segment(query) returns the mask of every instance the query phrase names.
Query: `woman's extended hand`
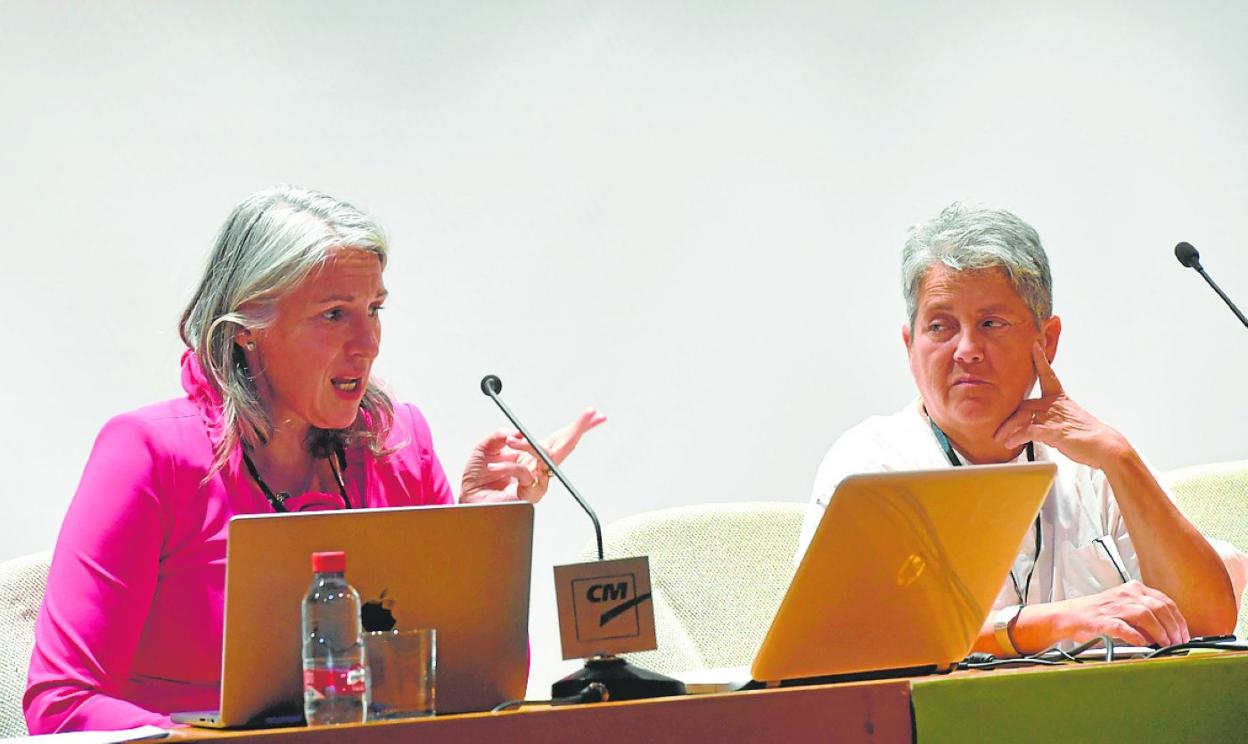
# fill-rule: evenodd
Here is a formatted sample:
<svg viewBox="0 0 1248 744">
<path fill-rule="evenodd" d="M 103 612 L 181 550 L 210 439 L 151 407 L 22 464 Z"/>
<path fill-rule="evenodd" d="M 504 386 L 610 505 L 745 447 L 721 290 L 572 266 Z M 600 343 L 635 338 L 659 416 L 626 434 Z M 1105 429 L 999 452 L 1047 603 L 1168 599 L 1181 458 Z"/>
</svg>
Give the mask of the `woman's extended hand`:
<svg viewBox="0 0 1248 744">
<path fill-rule="evenodd" d="M 461 503 L 475 503 L 523 500 L 535 503 L 545 495 L 551 474 L 519 432 L 504 428 L 492 433 L 477 443 L 467 461 L 462 478 L 460 499 Z M 541 445 L 555 463 L 560 464 L 570 455 L 586 432 L 606 421 L 606 417 L 589 407 L 573 421 L 542 440 Z"/>
</svg>

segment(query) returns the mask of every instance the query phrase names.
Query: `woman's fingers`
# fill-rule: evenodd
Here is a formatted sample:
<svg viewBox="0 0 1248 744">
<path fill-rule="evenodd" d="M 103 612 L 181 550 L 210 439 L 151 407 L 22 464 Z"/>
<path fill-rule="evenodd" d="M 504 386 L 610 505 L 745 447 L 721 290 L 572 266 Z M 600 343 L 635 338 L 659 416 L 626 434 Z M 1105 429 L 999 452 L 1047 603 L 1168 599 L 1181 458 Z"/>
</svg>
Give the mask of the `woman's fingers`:
<svg viewBox="0 0 1248 744">
<path fill-rule="evenodd" d="M 1103 629 L 1105 634 L 1124 642 L 1129 645 L 1142 646 L 1150 646 L 1151 640 L 1137 630 L 1130 624 L 1123 620 L 1115 618 L 1107 622 Z"/>
<path fill-rule="evenodd" d="M 1135 634 L 1147 639 L 1140 645 L 1173 645 L 1191 640 L 1187 624 L 1177 606 L 1169 596 L 1138 581 L 1133 580 L 1100 593 L 1075 601 L 1087 607 L 1085 611 L 1093 621 L 1093 627 L 1111 625 L 1116 629 L 1110 634 L 1129 642 L 1137 642 L 1136 636 L 1128 637 L 1119 633 L 1118 623 L 1124 623 L 1133 629 Z"/>
<path fill-rule="evenodd" d="M 1122 618 L 1124 620 L 1150 639 L 1150 644 L 1161 646 L 1171 645 L 1171 639 L 1169 630 L 1156 614 L 1146 604 L 1140 603 L 1131 607 L 1129 612 L 1124 612 Z"/>
<path fill-rule="evenodd" d="M 1042 397 L 1055 397 L 1063 393 L 1063 387 L 1052 368 L 1048 360 L 1042 345 L 1038 342 L 1032 346 L 1033 363 L 1041 389 Z"/>
<path fill-rule="evenodd" d="M 482 439 L 475 447 L 465 468 L 461 501 L 495 501 L 519 499 L 535 503 L 545 495 L 549 485 L 551 473 L 534 449 L 519 432 L 509 429 L 499 429 Z M 574 450 L 583 434 L 606 421 L 606 417 L 589 407 L 570 423 L 555 432 L 542 442 L 542 447 L 555 463 L 560 463 Z"/>
<path fill-rule="evenodd" d="M 517 491 L 517 495 L 519 499 L 532 503 L 536 503 L 543 498 L 549 485 L 549 473 L 541 470 L 529 474 L 534 480 L 527 485 L 521 485 Z"/>
<path fill-rule="evenodd" d="M 536 481 L 536 476 L 531 469 L 524 464 L 510 461 L 497 461 L 485 463 L 485 470 L 497 479 L 504 478 L 513 478 L 523 485 L 529 485 Z"/>
<path fill-rule="evenodd" d="M 591 407 L 582 412 L 576 419 L 553 433 L 541 442 L 542 447 L 556 464 L 562 463 L 573 451 L 585 433 L 605 422 L 608 418 Z M 507 446 L 535 455 L 535 449 L 521 436 L 517 435 L 508 439 Z"/>
<path fill-rule="evenodd" d="M 474 450 L 484 456 L 489 456 L 497 453 L 507 446 L 510 438 L 516 433 L 514 430 L 506 428 L 500 428 L 489 434 L 478 442 L 474 448 Z"/>
<path fill-rule="evenodd" d="M 1190 640 L 1190 633 L 1185 619 L 1174 601 L 1168 596 L 1161 592 L 1141 584 L 1144 593 L 1139 602 L 1145 605 L 1162 626 L 1166 634 L 1165 645 L 1172 645 L 1184 643 Z"/>
<path fill-rule="evenodd" d="M 588 408 L 578 416 L 576 420 L 565 429 L 567 436 L 552 443 L 553 456 L 557 463 L 562 462 L 572 451 L 577 445 L 584 434 L 605 422 L 608 418 L 592 408 Z"/>
<path fill-rule="evenodd" d="M 1048 402 L 1041 399 L 1029 399 L 1020 404 L 1014 413 L 999 426 L 994 438 L 1005 447 L 1012 447 L 1033 439 L 1032 430 L 1038 418 L 1048 406 Z"/>
</svg>

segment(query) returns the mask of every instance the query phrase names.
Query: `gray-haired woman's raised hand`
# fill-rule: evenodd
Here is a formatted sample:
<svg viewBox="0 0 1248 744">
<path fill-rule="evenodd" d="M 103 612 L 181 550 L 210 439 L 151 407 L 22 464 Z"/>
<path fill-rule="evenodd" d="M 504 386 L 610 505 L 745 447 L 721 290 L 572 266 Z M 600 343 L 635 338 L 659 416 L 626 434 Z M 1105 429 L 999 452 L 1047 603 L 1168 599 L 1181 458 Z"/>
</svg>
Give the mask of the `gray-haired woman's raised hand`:
<svg viewBox="0 0 1248 744">
<path fill-rule="evenodd" d="M 460 498 L 461 503 L 477 503 L 522 500 L 535 503 L 544 496 L 549 485 L 551 474 L 529 445 L 516 430 L 504 428 L 491 433 L 476 444 L 464 468 Z M 585 433 L 606 421 L 606 416 L 588 407 L 573 421 L 542 440 L 541 445 L 555 463 L 560 464 L 571 454 Z"/>
</svg>

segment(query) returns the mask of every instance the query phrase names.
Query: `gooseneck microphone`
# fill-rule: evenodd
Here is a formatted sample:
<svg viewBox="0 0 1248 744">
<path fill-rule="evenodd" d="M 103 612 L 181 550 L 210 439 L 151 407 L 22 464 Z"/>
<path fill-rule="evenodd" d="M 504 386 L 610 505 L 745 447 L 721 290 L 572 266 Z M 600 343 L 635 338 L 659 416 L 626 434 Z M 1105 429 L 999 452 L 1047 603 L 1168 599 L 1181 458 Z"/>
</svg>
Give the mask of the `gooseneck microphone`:
<svg viewBox="0 0 1248 744">
<path fill-rule="evenodd" d="M 1232 301 L 1209 276 L 1205 271 L 1200 263 L 1198 251 L 1189 242 L 1180 242 L 1175 247 L 1175 255 L 1177 259 L 1183 266 L 1195 269 L 1222 299 L 1244 325 L 1248 328 L 1248 320 Z"/>
<path fill-rule="evenodd" d="M 519 421 L 498 396 L 502 389 L 501 378 L 491 374 L 484 377 L 481 381 L 481 390 L 487 397 L 491 398 L 509 420 L 529 443 L 546 466 L 557 478 L 591 519 L 594 527 L 597 544 L 598 561 L 604 560 L 603 539 L 600 522 L 595 512 L 571 484 L 539 443 Z"/>
<path fill-rule="evenodd" d="M 1189 243 L 1184 241 L 1179 243 L 1175 246 L 1175 256 L 1183 266 L 1196 269 L 1203 272 L 1203 268 L 1199 261 L 1199 252 Z"/>
<path fill-rule="evenodd" d="M 632 665 L 617 653 L 655 648 L 653 620 L 649 620 L 649 640 L 641 633 L 642 623 L 638 618 L 631 633 L 604 637 L 590 635 L 583 638 L 579 629 L 575 630 L 574 648 L 591 654 L 582 668 L 552 684 L 552 698 L 555 703 L 592 702 L 606 700 L 626 700 L 687 694 L 684 682 Z M 487 375 L 481 381 L 481 391 L 493 401 L 532 447 L 537 455 L 589 516 L 594 526 L 599 564 L 587 563 L 555 568 L 556 595 L 568 588 L 574 591 L 577 577 L 602 581 L 601 566 L 629 564 L 632 570 L 644 571 L 645 585 L 649 585 L 649 563 L 646 557 L 625 558 L 604 564 L 603 534 L 598 517 L 559 469 L 548 454 L 498 396 L 502 389 L 501 379 L 494 375 Z M 636 608 L 643 602 L 651 602 L 652 592 L 638 594 L 634 583 L 634 595 L 616 608 L 594 609 L 591 614 L 599 617 L 598 628 L 602 627 L 626 607 Z M 560 624 L 566 658 L 584 655 L 579 653 L 568 654 L 570 638 L 563 628 L 565 619 L 579 617 L 575 598 L 567 611 L 563 606 L 564 600 L 559 598 Z M 560 578 L 560 569 L 574 570 L 564 579 Z M 593 603 L 592 587 L 586 598 Z"/>
</svg>

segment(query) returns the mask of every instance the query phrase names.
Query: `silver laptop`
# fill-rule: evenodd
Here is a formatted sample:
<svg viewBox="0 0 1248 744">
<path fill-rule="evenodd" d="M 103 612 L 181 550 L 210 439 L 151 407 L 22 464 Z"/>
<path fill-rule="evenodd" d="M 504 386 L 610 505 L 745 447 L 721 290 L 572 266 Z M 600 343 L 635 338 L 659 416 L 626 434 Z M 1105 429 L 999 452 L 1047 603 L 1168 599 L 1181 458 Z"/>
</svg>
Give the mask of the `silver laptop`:
<svg viewBox="0 0 1248 744">
<path fill-rule="evenodd" d="M 949 669 L 969 653 L 1056 475 L 1054 463 L 1027 463 L 857 475 L 846 478 L 835 491 L 750 669 L 753 680 L 765 683 L 883 672 L 916 673 Z"/>
<path fill-rule="evenodd" d="M 301 601 L 311 582 L 310 556 L 313 552 L 339 550 L 347 552 L 346 579 L 360 594 L 366 616 L 391 613 L 399 629 L 437 628 L 437 711 L 443 713 L 487 710 L 501 702 L 525 697 L 528 662 L 528 618 L 534 509 L 529 503 L 394 508 L 238 516 L 231 519 L 227 547 L 226 590 L 220 712 L 174 714 L 175 722 L 218 728 L 298 723 L 302 715 Z"/>
</svg>

